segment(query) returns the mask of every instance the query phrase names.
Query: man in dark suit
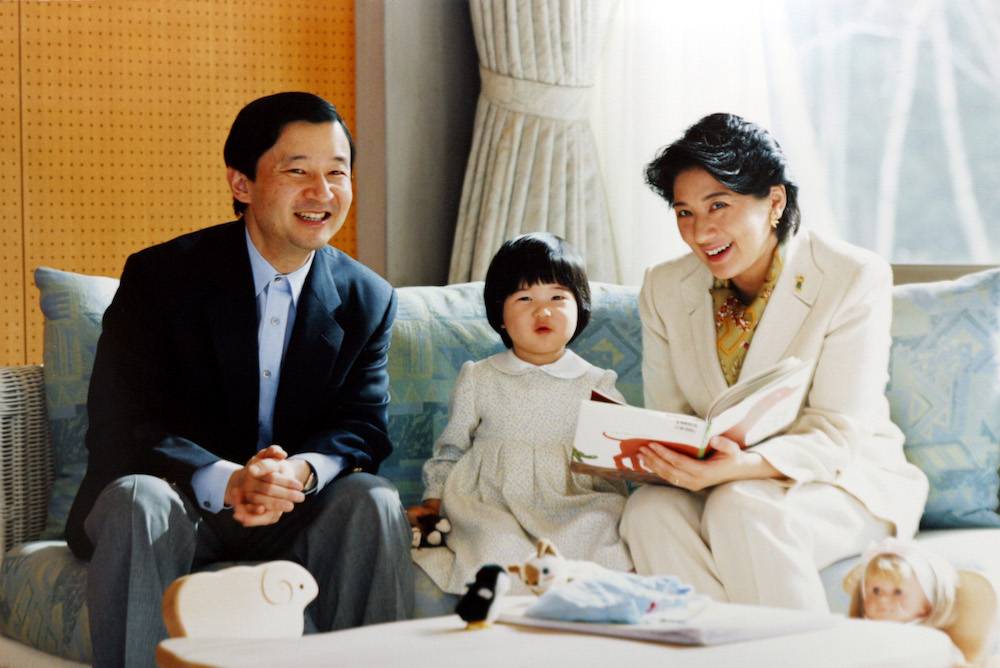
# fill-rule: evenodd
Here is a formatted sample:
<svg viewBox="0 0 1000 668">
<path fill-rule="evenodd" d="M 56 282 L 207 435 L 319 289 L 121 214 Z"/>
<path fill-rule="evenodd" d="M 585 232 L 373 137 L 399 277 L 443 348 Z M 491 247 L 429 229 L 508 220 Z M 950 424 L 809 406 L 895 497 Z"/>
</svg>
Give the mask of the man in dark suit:
<svg viewBox="0 0 1000 668">
<path fill-rule="evenodd" d="M 409 558 L 410 531 L 396 489 L 374 473 L 392 448 L 387 435 L 387 354 L 396 305 L 393 289 L 373 272 L 326 244 L 344 222 L 352 200 L 353 142 L 340 116 L 329 102 L 307 93 L 281 93 L 250 102 L 235 119 L 224 149 L 228 180 L 239 220 L 198 231 L 136 253 L 126 263 L 117 294 L 105 315 L 89 393 L 88 469 L 70 514 L 66 536 L 75 555 L 90 561 L 87 593 L 96 666 L 152 665 L 156 643 L 166 635 L 160 612 L 162 592 L 174 579 L 213 561 L 291 559 L 308 568 L 319 584 L 319 596 L 307 610 L 307 629 L 321 631 L 406 618 L 412 611 L 412 574 Z"/>
</svg>

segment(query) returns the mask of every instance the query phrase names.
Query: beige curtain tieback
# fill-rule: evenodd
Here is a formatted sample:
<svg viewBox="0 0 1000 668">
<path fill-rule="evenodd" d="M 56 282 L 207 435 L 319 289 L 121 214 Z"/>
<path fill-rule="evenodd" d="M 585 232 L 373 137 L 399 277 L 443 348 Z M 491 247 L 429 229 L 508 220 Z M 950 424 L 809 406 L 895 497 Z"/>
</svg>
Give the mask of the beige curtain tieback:
<svg viewBox="0 0 1000 668">
<path fill-rule="evenodd" d="M 567 86 L 550 84 L 514 78 L 502 75 L 480 66 L 480 72 L 483 96 L 495 105 L 508 110 L 541 117 L 565 121 L 585 121 L 589 119 L 590 92 L 594 86 Z"/>
</svg>

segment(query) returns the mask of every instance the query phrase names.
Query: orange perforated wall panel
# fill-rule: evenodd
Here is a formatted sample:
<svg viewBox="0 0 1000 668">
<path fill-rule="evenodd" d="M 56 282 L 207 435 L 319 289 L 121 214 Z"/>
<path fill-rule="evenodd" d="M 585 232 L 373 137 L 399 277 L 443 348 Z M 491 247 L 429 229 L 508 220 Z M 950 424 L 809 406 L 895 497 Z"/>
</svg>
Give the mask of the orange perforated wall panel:
<svg viewBox="0 0 1000 668">
<path fill-rule="evenodd" d="M 31 272 L 40 265 L 82 273 L 118 276 L 128 255 L 145 246 L 234 217 L 225 180 L 221 146 L 237 110 L 253 98 L 283 90 L 308 90 L 335 102 L 350 128 L 354 128 L 354 0 L 27 0 L 0 2 L 0 177 L 0 253 L 2 260 L 3 364 L 41 362 L 43 326 Z M 333 244 L 356 256 L 357 236 L 353 212 Z"/>
<path fill-rule="evenodd" d="M 7 363 L 23 363 L 25 356 L 25 326 L 24 291 L 25 281 L 23 256 L 20 137 L 18 7 L 15 3 L 0 2 L 0 361 Z"/>
</svg>

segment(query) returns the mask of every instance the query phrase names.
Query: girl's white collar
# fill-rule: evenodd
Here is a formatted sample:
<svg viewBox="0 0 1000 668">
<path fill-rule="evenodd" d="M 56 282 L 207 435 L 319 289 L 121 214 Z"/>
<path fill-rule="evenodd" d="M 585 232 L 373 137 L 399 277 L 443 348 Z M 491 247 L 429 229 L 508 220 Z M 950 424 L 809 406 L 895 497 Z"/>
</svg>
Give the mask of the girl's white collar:
<svg viewBox="0 0 1000 668">
<path fill-rule="evenodd" d="M 517 357 L 510 349 L 492 356 L 488 360 L 492 366 L 500 371 L 509 375 L 522 375 L 534 370 L 539 370 L 553 377 L 563 379 L 573 379 L 582 376 L 591 365 L 573 351 L 567 349 L 559 359 L 552 363 L 545 365 L 534 365 Z"/>
</svg>

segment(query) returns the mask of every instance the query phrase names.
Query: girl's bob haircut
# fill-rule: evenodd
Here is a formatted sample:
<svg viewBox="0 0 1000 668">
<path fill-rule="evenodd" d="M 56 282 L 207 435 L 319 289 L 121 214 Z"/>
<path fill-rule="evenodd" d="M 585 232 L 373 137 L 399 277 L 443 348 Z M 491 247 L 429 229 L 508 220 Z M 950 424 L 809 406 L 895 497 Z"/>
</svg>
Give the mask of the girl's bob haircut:
<svg viewBox="0 0 1000 668">
<path fill-rule="evenodd" d="M 551 233 L 537 232 L 521 235 L 505 242 L 492 259 L 485 278 L 484 299 L 487 316 L 490 325 L 500 336 L 506 348 L 511 348 L 513 344 L 503 325 L 503 309 L 506 298 L 517 291 L 537 284 L 554 283 L 564 286 L 572 292 L 576 301 L 578 316 L 576 329 L 570 341 L 575 340 L 588 324 L 591 313 L 591 297 L 583 259 L 565 240 Z"/>
</svg>

